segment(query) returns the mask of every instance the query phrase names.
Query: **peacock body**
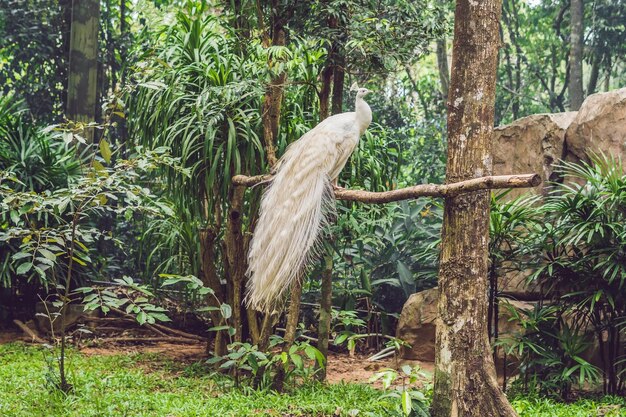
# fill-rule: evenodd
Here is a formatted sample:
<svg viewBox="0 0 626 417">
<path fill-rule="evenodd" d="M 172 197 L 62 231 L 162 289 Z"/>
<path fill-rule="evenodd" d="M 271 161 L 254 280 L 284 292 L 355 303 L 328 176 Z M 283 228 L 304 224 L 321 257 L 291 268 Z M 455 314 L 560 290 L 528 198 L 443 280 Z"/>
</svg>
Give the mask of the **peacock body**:
<svg viewBox="0 0 626 417">
<path fill-rule="evenodd" d="M 271 311 L 294 280 L 298 279 L 313 257 L 320 232 L 326 225 L 335 208 L 332 182 L 336 185 L 338 176 L 357 145 L 359 138 L 371 123 L 372 112 L 363 97 L 371 91 L 361 87 L 357 92 L 354 112 L 347 112 L 328 117 L 289 146 L 277 165 L 275 175 L 263 194 L 258 222 L 251 242 L 248 257 L 248 288 L 247 301 L 253 308 L 263 311 Z"/>
</svg>

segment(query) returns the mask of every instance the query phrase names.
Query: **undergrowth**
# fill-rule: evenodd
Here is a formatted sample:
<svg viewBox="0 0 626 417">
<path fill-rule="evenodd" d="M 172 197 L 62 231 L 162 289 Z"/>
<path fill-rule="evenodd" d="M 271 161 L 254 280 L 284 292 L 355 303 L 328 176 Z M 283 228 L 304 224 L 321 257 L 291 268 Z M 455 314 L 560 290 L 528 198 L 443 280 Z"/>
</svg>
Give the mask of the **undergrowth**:
<svg viewBox="0 0 626 417">
<path fill-rule="evenodd" d="M 308 384 L 281 395 L 268 390 L 235 389 L 227 378 L 212 373 L 202 364 L 184 365 L 154 354 L 141 354 L 106 356 L 86 356 L 74 351 L 69 354 L 73 372 L 69 377 L 74 388 L 73 392 L 67 395 L 46 386 L 46 350 L 39 348 L 15 343 L 0 346 L 0 416 L 23 417 L 132 417 L 279 416 L 388 416 L 393 408 L 388 399 L 381 398 L 381 392 L 364 384 Z M 553 417 L 626 416 L 626 400 L 618 397 L 606 397 L 598 399 L 583 399 L 571 404 L 565 404 L 546 399 L 517 397 L 511 401 L 521 417 Z"/>
<path fill-rule="evenodd" d="M 75 391 L 68 395 L 46 388 L 46 366 L 43 349 L 16 344 L 0 345 L 0 416 L 23 417 L 96 417 L 158 417 L 162 416 L 181 417 L 218 416 L 315 416 L 354 415 L 354 410 L 360 410 L 359 415 L 365 415 L 366 411 L 381 415 L 387 415 L 385 409 L 389 404 L 379 398 L 381 393 L 366 385 L 352 384 L 309 384 L 282 395 L 269 391 L 259 391 L 234 389 L 225 378 L 212 374 L 199 365 L 184 366 L 154 355 L 141 354 L 108 356 L 87 356 L 74 352 L 69 355 L 73 371 L 69 377 Z"/>
</svg>

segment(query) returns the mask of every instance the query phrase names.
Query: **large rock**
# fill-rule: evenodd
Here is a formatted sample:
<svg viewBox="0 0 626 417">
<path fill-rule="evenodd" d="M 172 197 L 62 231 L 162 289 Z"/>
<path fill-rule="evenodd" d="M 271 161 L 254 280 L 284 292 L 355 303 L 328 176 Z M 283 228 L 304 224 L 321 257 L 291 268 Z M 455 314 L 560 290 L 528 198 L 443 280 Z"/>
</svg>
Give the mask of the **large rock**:
<svg viewBox="0 0 626 417">
<path fill-rule="evenodd" d="M 565 135 L 567 153 L 566 160 L 576 162 L 582 160 L 589 161 L 587 151 L 602 152 L 608 155 L 621 156 L 623 161 L 626 161 L 626 88 L 610 91 L 611 92 L 593 94 L 586 98 L 576 116 L 568 128 Z"/>
<path fill-rule="evenodd" d="M 553 180 L 554 164 L 563 157 L 566 130 L 576 115 L 576 111 L 563 113 L 531 115 L 517 120 L 508 125 L 498 127 L 494 130 L 493 147 L 493 164 L 494 175 L 521 174 L 536 173 L 541 175 L 543 181 L 542 185 L 532 190 L 536 193 L 544 195 L 547 191 L 548 181 Z M 515 189 L 508 195 L 512 198 L 526 193 L 527 189 Z"/>
<path fill-rule="evenodd" d="M 433 362 L 435 358 L 435 323 L 437 316 L 437 308 L 438 288 L 434 288 L 411 295 L 403 307 L 399 320 L 396 336 L 411 346 L 405 347 L 400 352 L 400 360 L 415 360 L 425 362 Z M 533 309 L 534 303 L 519 301 L 508 300 L 500 302 L 498 326 L 500 336 L 516 333 L 520 326 L 509 320 L 512 314 L 505 304 L 511 304 L 517 309 Z"/>
<path fill-rule="evenodd" d="M 437 315 L 437 310 L 438 288 L 431 289 L 412 294 L 404 305 L 399 320 L 396 334 L 398 338 L 408 343 L 411 347 L 403 347 L 400 353 L 400 358 L 408 360 L 416 360 L 429 362 L 433 362 L 435 358 L 435 322 Z"/>
</svg>

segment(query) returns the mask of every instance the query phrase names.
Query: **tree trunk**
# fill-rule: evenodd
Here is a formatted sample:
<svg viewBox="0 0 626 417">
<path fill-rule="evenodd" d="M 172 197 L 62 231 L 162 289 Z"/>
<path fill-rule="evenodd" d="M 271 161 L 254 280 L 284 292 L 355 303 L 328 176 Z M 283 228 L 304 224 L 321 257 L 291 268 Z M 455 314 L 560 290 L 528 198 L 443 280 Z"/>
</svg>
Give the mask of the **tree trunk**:
<svg viewBox="0 0 626 417">
<path fill-rule="evenodd" d="M 332 114 L 337 114 L 343 112 L 343 94 L 344 90 L 345 68 L 345 59 L 343 45 L 338 44 L 336 54 L 336 62 L 334 63 L 333 76 L 332 110 Z"/>
<path fill-rule="evenodd" d="M 120 82 L 122 87 L 126 86 L 125 85 L 125 78 L 126 70 L 123 65 L 126 63 L 127 57 L 126 43 L 127 39 L 127 25 L 126 19 L 127 9 L 126 0 L 120 0 L 120 8 L 119 6 L 120 20 L 119 27 L 120 33 L 120 37 L 121 41 L 119 50 L 122 67 L 120 71 Z"/>
<path fill-rule="evenodd" d="M 330 94 L 332 85 L 333 73 L 333 67 L 331 63 L 327 63 L 321 74 L 321 86 L 319 94 L 320 116 L 320 121 L 321 121 L 328 117 L 330 113 Z"/>
<path fill-rule="evenodd" d="M 610 54 L 607 54 L 606 57 L 605 70 L 604 87 L 604 91 L 607 92 L 610 90 L 610 86 L 612 67 L 612 58 Z"/>
<path fill-rule="evenodd" d="M 489 191 L 479 191 L 445 199 L 445 204 L 440 261 L 438 314 L 436 330 L 436 355 L 434 393 L 431 412 L 433 417 L 452 417 L 517 416 L 498 385 L 487 333 L 487 280 L 489 225 Z M 448 142 L 447 183 L 488 175 L 492 173 L 491 139 L 493 130 L 497 57 L 499 44 L 498 29 L 501 12 L 501 0 L 486 0 L 479 2 L 468 0 L 456 1 L 452 73 L 448 112 Z"/>
<path fill-rule="evenodd" d="M 412 74 L 410 66 L 407 64 L 405 67 L 405 71 L 408 79 L 417 95 L 421 105 L 424 111 L 424 116 L 427 120 L 431 117 L 427 102 Z M 447 96 L 444 96 L 444 103 L 446 99 L 447 101 Z M 447 90 L 447 84 L 446 87 Z"/>
<path fill-rule="evenodd" d="M 439 39 L 436 43 L 436 52 L 438 69 L 441 87 L 441 92 L 443 96 L 444 102 L 448 99 L 449 83 L 449 74 L 446 41 L 445 39 Z"/>
<path fill-rule="evenodd" d="M 232 185 L 229 194 L 229 213 L 225 240 L 229 277 L 232 284 L 232 325 L 235 329 L 234 341 L 239 342 L 243 341 L 242 332 L 242 327 L 243 317 L 242 312 L 245 307 L 242 302 L 242 296 L 245 273 L 247 267 L 244 246 L 244 239 L 242 231 L 242 210 L 245 188 L 240 186 Z"/>
<path fill-rule="evenodd" d="M 273 166 L 277 160 L 275 150 L 279 127 L 282 101 L 284 93 L 284 87 L 287 77 L 286 71 L 283 71 L 276 77 L 272 79 L 267 87 L 263 101 L 262 118 L 266 154 L 269 165 Z M 282 23 L 282 19 L 273 15 L 271 20 L 275 23 L 272 28 L 271 46 L 285 46 L 286 42 L 286 31 Z M 270 67 L 275 64 L 270 60 L 268 64 Z M 276 8 L 272 7 L 273 12 L 277 12 Z M 265 37 L 269 40 L 269 35 Z"/>
<path fill-rule="evenodd" d="M 570 110 L 575 111 L 579 109 L 584 99 L 583 84 L 583 15 L 584 6 L 583 0 L 571 0 L 570 13 L 571 18 L 570 29 L 571 27 L 569 65 L 570 69 L 569 86 Z"/>
<path fill-rule="evenodd" d="M 97 103 L 96 98 L 97 94 L 98 40 L 100 2 L 96 0 L 73 0 L 72 5 L 68 83 L 67 90 L 67 119 L 87 123 L 95 121 Z M 93 142 L 93 129 L 86 129 L 83 133 L 88 142 Z"/>
<path fill-rule="evenodd" d="M 210 228 L 200 230 L 200 241 L 201 261 L 202 269 L 200 278 L 204 286 L 212 289 L 215 293 L 215 298 L 210 296 L 206 299 L 211 307 L 220 307 L 216 300 L 224 300 L 222 288 L 218 274 L 215 265 L 215 255 L 216 233 Z M 223 356 L 227 351 L 227 341 L 223 332 L 217 332 L 214 339 L 214 345 L 213 349 L 215 356 Z M 220 311 L 211 311 L 210 314 L 213 326 L 218 326 L 222 324 L 222 317 Z M 210 352 L 210 339 L 207 343 L 207 353 Z"/>
<path fill-rule="evenodd" d="M 332 312 L 332 281 L 333 259 L 332 253 L 328 249 L 324 259 L 324 267 L 321 279 L 321 289 L 320 316 L 318 326 L 318 340 L 317 347 L 324 357 L 326 361 L 325 366 L 319 370 L 316 376 L 318 380 L 323 381 L 326 379 L 326 367 L 328 363 L 328 350 L 330 335 Z"/>
<path fill-rule="evenodd" d="M 302 289 L 302 281 L 300 276 L 294 283 L 291 288 L 290 301 L 288 309 L 286 328 L 284 339 L 284 343 L 282 351 L 288 353 L 295 341 L 297 329 L 299 321 Z M 279 364 L 272 387 L 272 388 L 278 392 L 282 392 L 284 387 L 285 369 L 281 362 Z"/>
<path fill-rule="evenodd" d="M 599 75 L 601 57 L 597 55 L 594 55 L 590 75 L 589 80 L 587 86 L 587 96 L 595 93 L 597 86 Z"/>
</svg>

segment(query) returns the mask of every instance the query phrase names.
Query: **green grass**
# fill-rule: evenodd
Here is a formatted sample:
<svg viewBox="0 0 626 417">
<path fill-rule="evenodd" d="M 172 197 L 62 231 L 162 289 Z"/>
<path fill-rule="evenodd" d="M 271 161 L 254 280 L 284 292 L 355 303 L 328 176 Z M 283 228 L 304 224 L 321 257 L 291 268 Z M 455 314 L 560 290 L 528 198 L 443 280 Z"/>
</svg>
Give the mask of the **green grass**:
<svg viewBox="0 0 626 417">
<path fill-rule="evenodd" d="M 519 414 L 519 417 L 601 417 L 616 417 L 626 416 L 626 399 L 619 397 L 606 397 L 596 400 L 582 399 L 570 404 L 560 403 L 553 400 L 542 398 L 517 398 L 512 401 L 513 406 Z"/>
<path fill-rule="evenodd" d="M 76 352 L 70 355 L 72 373 L 71 382 L 76 389 L 68 397 L 46 387 L 47 368 L 43 349 L 21 344 L 0 345 L 0 416 L 15 417 L 131 417 L 278 416 L 334 416 L 337 409 L 345 417 L 352 410 L 360 410 L 359 416 L 371 415 L 390 416 L 388 400 L 380 399 L 381 393 L 366 385 L 352 384 L 323 385 L 317 384 L 306 385 L 282 395 L 267 391 L 257 392 L 231 388 L 223 377 L 210 376 L 201 365 L 184 366 L 154 355 L 84 356 Z M 623 398 L 606 398 L 599 401 L 581 400 L 572 404 L 563 404 L 543 399 L 514 399 L 513 404 L 522 417 L 559 417 L 626 416 L 626 402 Z M 613 404 L 621 404 L 622 410 L 608 409 L 608 414 L 598 414 L 598 409 Z"/>
<path fill-rule="evenodd" d="M 21 417 L 85 417 L 92 416 L 131 417 L 270 416 L 333 416 L 338 408 L 343 409 L 342 415 L 347 415 L 350 410 L 370 411 L 385 416 L 385 402 L 379 400 L 380 393 L 367 385 L 351 384 L 324 385 L 318 384 L 307 385 L 284 395 L 268 392 L 248 392 L 224 386 L 224 378 L 216 378 L 199 371 L 197 366 L 183 368 L 169 361 L 150 355 L 86 356 L 76 353 L 71 354 L 72 382 L 75 388 L 73 394 L 66 396 L 45 387 L 47 367 L 42 349 L 18 344 L 0 345 L 0 416 Z"/>
</svg>

